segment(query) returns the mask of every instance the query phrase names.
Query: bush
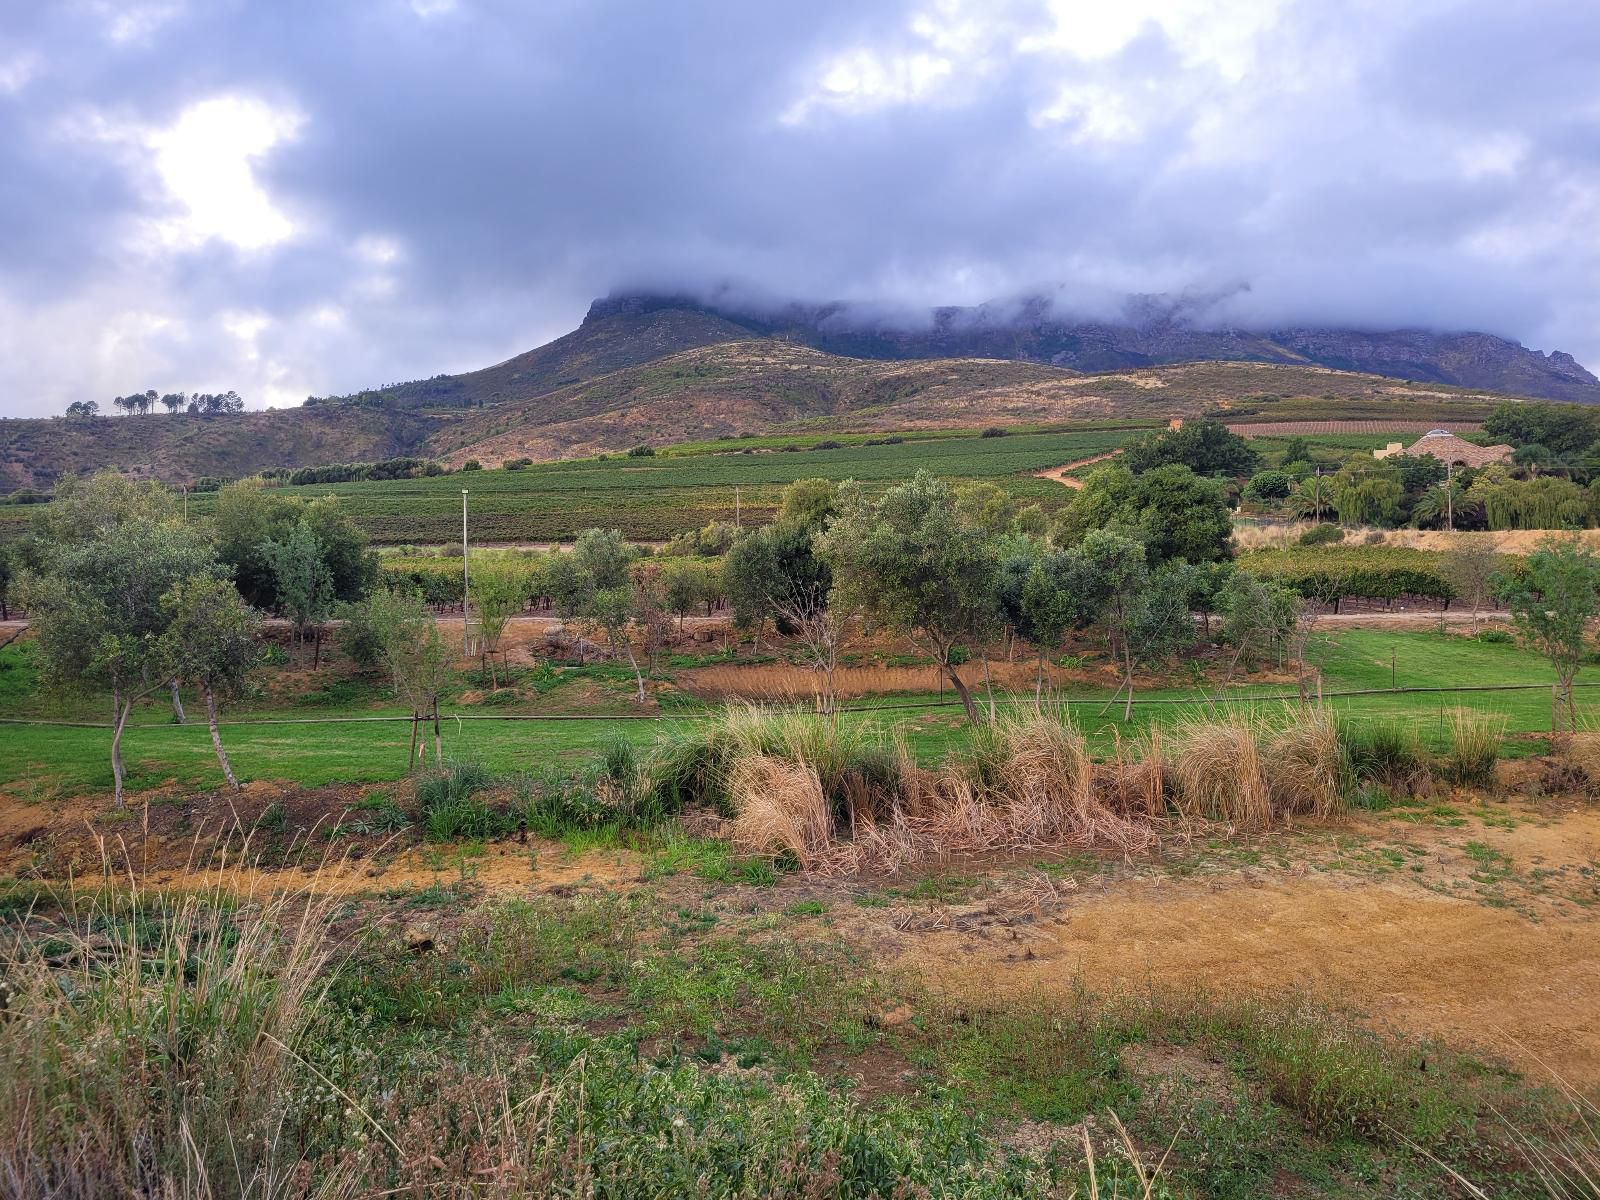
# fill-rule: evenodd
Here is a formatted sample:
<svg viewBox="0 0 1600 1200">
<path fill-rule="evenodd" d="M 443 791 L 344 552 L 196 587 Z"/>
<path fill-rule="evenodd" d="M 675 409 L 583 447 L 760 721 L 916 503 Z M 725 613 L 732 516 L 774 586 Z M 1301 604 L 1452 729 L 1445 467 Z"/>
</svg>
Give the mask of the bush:
<svg viewBox="0 0 1600 1200">
<path fill-rule="evenodd" d="M 1477 641 L 1487 644 L 1512 644 L 1515 640 L 1514 636 L 1508 631 L 1503 629 L 1488 628 L 1480 631 L 1475 636 Z"/>
<path fill-rule="evenodd" d="M 1357 781 L 1402 794 L 1412 794 L 1427 782 L 1429 773 L 1427 756 L 1413 726 L 1399 721 L 1359 721 L 1341 719 L 1337 728 L 1350 770 Z"/>
<path fill-rule="evenodd" d="M 478 471 L 483 469 L 481 462 L 475 459 L 469 459 L 462 465 L 461 469 L 463 472 L 470 471 Z"/>
<path fill-rule="evenodd" d="M 1302 532 L 1298 540 L 1298 545 L 1310 547 L 1337 544 L 1344 540 L 1345 532 L 1339 525 L 1331 523 L 1320 523 Z"/>
<path fill-rule="evenodd" d="M 656 450 L 652 446 L 641 444 L 630 448 L 627 452 L 628 457 L 633 458 L 652 457 L 656 455 Z"/>
<path fill-rule="evenodd" d="M 478 762 L 457 760 L 449 762 L 445 767 L 422 777 L 416 784 L 416 799 L 428 841 L 449 841 L 467 838 L 490 838 L 503 835 L 514 827 L 514 823 L 505 813 L 492 810 L 478 794 L 494 785 L 495 780 L 487 768 Z"/>
<path fill-rule="evenodd" d="M 1009 431 L 1002 427 L 995 427 L 991 426 L 983 429 L 980 433 L 980 438 L 998 438 L 1008 436 Z"/>
<path fill-rule="evenodd" d="M 1242 493 L 1245 498 L 1253 500 L 1280 500 L 1288 495 L 1293 485 L 1293 478 L 1282 470 L 1267 470 L 1258 473 L 1249 480 Z"/>
<path fill-rule="evenodd" d="M 843 444 L 837 440 L 825 439 L 812 445 L 810 449 L 816 451 L 834 450 L 843 448 Z"/>
<path fill-rule="evenodd" d="M 526 470 L 532 463 L 532 459 L 525 457 L 507 460 L 503 465 L 505 470 L 514 472 Z"/>
</svg>

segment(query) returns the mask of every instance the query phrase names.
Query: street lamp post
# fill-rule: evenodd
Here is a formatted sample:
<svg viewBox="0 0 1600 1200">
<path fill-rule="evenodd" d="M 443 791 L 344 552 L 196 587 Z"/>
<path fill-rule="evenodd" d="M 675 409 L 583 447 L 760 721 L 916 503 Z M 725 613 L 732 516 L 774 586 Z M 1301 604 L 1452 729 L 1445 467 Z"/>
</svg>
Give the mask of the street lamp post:
<svg viewBox="0 0 1600 1200">
<path fill-rule="evenodd" d="M 462 545 L 463 567 L 463 656 L 470 656 L 470 634 L 469 611 L 470 574 L 468 564 L 468 489 L 462 488 Z"/>
</svg>

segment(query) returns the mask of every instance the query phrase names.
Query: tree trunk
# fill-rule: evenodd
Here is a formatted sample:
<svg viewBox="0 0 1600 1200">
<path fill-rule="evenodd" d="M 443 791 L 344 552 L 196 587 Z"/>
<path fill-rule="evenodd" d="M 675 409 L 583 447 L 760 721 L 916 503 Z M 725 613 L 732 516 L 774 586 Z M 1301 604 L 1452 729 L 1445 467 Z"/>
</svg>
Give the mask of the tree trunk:
<svg viewBox="0 0 1600 1200">
<path fill-rule="evenodd" d="M 186 715 L 183 707 L 178 679 L 174 678 L 169 681 L 170 695 L 175 719 L 178 724 L 186 724 Z"/>
<path fill-rule="evenodd" d="M 319 624 L 314 631 L 314 648 L 313 671 L 319 669 L 320 665 L 320 650 L 323 632 L 322 628 Z"/>
<path fill-rule="evenodd" d="M 413 711 L 410 724 L 410 744 L 408 754 L 408 775 L 415 770 L 416 762 L 418 735 L 418 718 L 417 713 Z"/>
<path fill-rule="evenodd" d="M 630 641 L 624 636 L 622 640 L 636 679 L 636 703 L 642 706 L 647 703 L 647 696 L 644 679 Z"/>
<path fill-rule="evenodd" d="M 231 766 L 220 735 L 215 694 L 212 688 L 202 681 L 202 687 L 207 709 L 208 724 L 211 738 L 221 768 L 228 783 L 235 792 L 239 791 L 239 785 Z"/>
<path fill-rule="evenodd" d="M 962 680 L 956 667 L 950 663 L 946 654 L 941 664 L 942 668 L 957 692 L 970 723 L 977 727 L 981 722 L 980 715 L 973 701 L 968 688 Z"/>
<path fill-rule="evenodd" d="M 1130 721 L 1134 695 L 1134 681 L 1133 664 L 1131 656 L 1131 645 L 1125 637 L 1123 643 L 1123 653 L 1125 668 L 1125 678 L 1127 693 L 1125 703 L 1123 719 L 1124 723 Z"/>
<path fill-rule="evenodd" d="M 438 703 L 437 697 L 434 698 L 432 710 L 435 756 L 435 766 L 437 770 L 442 764 L 442 744 Z"/>
<path fill-rule="evenodd" d="M 114 780 L 114 805 L 117 810 L 125 809 L 124 778 L 124 771 L 121 753 L 121 741 L 126 722 L 131 711 L 132 701 L 123 699 L 121 688 L 116 688 L 113 693 L 115 719 L 111 751 L 111 757 Z"/>
</svg>

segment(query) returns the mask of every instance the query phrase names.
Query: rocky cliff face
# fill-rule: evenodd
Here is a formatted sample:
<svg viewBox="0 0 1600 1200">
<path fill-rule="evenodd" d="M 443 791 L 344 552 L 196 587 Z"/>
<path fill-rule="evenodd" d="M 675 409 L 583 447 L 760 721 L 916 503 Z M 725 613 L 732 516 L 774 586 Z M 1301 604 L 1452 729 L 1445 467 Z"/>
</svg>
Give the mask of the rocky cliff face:
<svg viewBox="0 0 1600 1200">
<path fill-rule="evenodd" d="M 1131 301 L 1122 319 L 1106 322 L 1064 320 L 1041 298 L 888 317 L 845 305 L 791 305 L 764 310 L 700 302 L 684 297 L 626 294 L 595 302 L 585 325 L 620 316 L 680 308 L 709 313 L 758 335 L 783 337 L 832 353 L 868 358 L 984 357 L 1045 363 L 1090 372 L 1195 361 L 1246 361 L 1309 364 L 1411 380 L 1498 391 L 1553 400 L 1600 403 L 1600 381 L 1565 352 L 1543 353 L 1488 333 L 1332 328 L 1239 329 L 1203 327 L 1176 305 L 1155 297 Z"/>
</svg>

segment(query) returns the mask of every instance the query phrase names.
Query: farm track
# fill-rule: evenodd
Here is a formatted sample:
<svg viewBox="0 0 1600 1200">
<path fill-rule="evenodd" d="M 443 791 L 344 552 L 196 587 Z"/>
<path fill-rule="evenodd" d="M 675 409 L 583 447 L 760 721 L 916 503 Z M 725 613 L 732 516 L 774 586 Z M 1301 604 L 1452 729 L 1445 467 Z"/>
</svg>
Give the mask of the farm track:
<svg viewBox="0 0 1600 1200">
<path fill-rule="evenodd" d="M 1034 472 L 1035 477 L 1052 480 L 1073 489 L 1081 489 L 1084 485 L 1082 480 L 1069 474 L 1073 471 L 1096 463 L 1108 460 L 1122 453 L 1119 448 L 1111 451 L 1065 464 L 1061 466 Z"/>
</svg>

